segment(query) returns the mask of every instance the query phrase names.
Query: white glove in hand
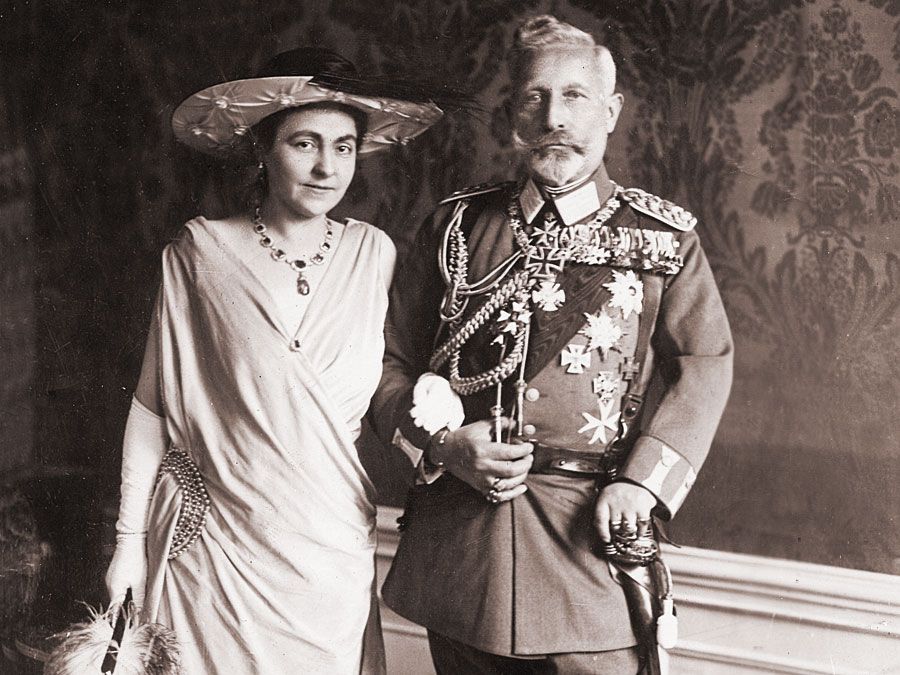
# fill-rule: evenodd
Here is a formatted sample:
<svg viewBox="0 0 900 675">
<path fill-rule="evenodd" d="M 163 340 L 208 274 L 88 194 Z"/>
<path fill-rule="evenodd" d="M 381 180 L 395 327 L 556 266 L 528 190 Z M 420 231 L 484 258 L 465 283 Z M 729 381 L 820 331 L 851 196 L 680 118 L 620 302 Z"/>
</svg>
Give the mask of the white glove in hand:
<svg viewBox="0 0 900 675">
<path fill-rule="evenodd" d="M 464 414 L 462 402 L 459 396 L 451 389 L 449 381 L 442 377 L 433 373 L 427 372 L 419 377 L 413 391 L 413 405 L 410 414 L 415 424 L 425 430 L 432 435 L 444 427 L 455 430 L 461 426 L 464 420 Z"/>
<path fill-rule="evenodd" d="M 144 598 L 147 572 L 146 551 L 145 553 L 146 534 L 123 534 L 116 534 L 116 548 L 111 562 L 106 574 L 105 581 L 111 604 L 123 602 L 128 587 L 132 588 L 133 600 L 136 607 L 142 607 Z"/>
<path fill-rule="evenodd" d="M 116 524 L 116 548 L 105 578 L 111 603 L 123 600 L 128 587 L 132 588 L 136 607 L 142 606 L 145 590 L 147 567 L 145 547 L 147 530 L 147 520 L 159 466 L 168 447 L 168 437 L 164 418 L 154 414 L 134 397 L 126 426 L 123 447 L 121 494 L 119 517 Z"/>
</svg>

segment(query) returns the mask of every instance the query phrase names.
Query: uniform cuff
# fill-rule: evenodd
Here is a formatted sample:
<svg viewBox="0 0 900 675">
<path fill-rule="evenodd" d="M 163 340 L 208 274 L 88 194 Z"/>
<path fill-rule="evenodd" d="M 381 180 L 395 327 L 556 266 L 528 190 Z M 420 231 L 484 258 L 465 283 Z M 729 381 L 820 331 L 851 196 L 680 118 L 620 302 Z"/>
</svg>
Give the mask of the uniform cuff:
<svg viewBox="0 0 900 675">
<path fill-rule="evenodd" d="M 423 462 L 424 450 L 408 440 L 400 428 L 396 428 L 391 443 L 405 453 L 413 466 L 417 467 Z"/>
<path fill-rule="evenodd" d="M 669 519 L 679 509 L 696 478 L 695 470 L 685 457 L 662 441 L 652 436 L 641 436 L 637 441 L 620 475 L 623 478 L 639 484 L 653 493 L 668 512 L 665 516 Z"/>
<path fill-rule="evenodd" d="M 428 467 L 423 456 L 418 463 L 416 470 L 416 484 L 430 484 L 434 482 L 444 474 L 446 468 L 440 467 Z"/>
<path fill-rule="evenodd" d="M 424 450 L 412 444 L 404 435 L 399 428 L 394 431 L 393 444 L 404 452 L 415 467 L 416 473 L 416 484 L 431 484 L 443 475 L 446 470 L 442 467 L 428 467 L 425 461 Z"/>
</svg>

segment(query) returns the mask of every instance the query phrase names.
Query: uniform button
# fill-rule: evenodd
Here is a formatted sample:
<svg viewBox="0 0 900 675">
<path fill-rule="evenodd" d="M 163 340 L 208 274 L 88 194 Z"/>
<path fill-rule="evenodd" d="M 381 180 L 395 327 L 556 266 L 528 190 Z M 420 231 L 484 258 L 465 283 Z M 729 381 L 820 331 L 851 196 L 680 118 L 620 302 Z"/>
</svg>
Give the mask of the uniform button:
<svg viewBox="0 0 900 675">
<path fill-rule="evenodd" d="M 525 397 L 529 402 L 533 402 L 537 401 L 540 397 L 540 393 L 538 389 L 531 387 L 533 388 L 528 388 L 525 392 Z"/>
<path fill-rule="evenodd" d="M 301 346 L 301 343 L 299 339 L 293 339 L 290 343 L 290 349 L 295 352 L 300 350 Z"/>
<path fill-rule="evenodd" d="M 534 425 L 530 424 L 526 424 L 523 428 L 523 433 L 527 436 L 531 436 L 536 433 L 536 428 Z"/>
</svg>

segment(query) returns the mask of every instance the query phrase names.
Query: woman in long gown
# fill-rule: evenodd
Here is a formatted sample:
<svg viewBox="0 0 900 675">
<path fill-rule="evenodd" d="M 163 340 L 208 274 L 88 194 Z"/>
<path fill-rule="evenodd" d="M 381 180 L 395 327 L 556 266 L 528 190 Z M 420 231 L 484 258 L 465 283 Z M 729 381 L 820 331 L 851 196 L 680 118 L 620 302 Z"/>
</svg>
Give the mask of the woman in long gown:
<svg viewBox="0 0 900 675">
<path fill-rule="evenodd" d="M 383 321 L 396 252 L 388 236 L 360 221 L 334 222 L 326 214 L 341 200 L 354 174 L 357 155 L 418 135 L 442 114 L 434 104 L 384 97 L 356 77 L 350 63 L 325 50 L 301 49 L 276 56 L 256 78 L 217 85 L 188 98 L 177 110 L 172 121 L 178 139 L 205 152 L 232 151 L 251 139 L 259 165 L 262 198 L 254 212 L 214 221 L 199 217 L 189 221 L 163 254 L 163 273 L 141 375 L 126 428 L 116 551 L 106 577 L 110 597 L 119 600 L 131 586 L 143 609 L 144 619 L 170 626 L 178 636 L 186 674 L 383 672 L 384 660 L 375 594 L 373 489 L 353 446 L 381 371 Z"/>
</svg>

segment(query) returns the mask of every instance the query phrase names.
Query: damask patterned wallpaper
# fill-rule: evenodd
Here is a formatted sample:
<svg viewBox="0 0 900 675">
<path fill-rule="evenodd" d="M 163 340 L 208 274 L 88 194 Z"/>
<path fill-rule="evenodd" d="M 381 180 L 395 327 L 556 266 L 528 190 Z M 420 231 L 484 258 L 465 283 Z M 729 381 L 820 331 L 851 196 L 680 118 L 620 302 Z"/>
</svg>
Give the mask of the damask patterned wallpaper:
<svg viewBox="0 0 900 675">
<path fill-rule="evenodd" d="M 900 142 L 897 85 L 900 68 L 900 3 L 895 0 L 701 0 L 610 2 L 591 0 L 429 0 L 218 3 L 200 0 L 192 3 L 35 3 L 12 10 L 14 37 L 3 41 L 1 66 L 8 109 L 27 127 L 27 150 L 38 188 L 38 453 L 44 462 L 72 461 L 116 470 L 118 445 L 139 362 L 160 250 L 184 220 L 200 211 L 214 217 L 235 206 L 241 170 L 196 157 L 174 144 L 167 123 L 174 104 L 199 87 L 249 73 L 271 53 L 300 44 L 321 44 L 345 53 L 363 70 L 432 78 L 480 94 L 483 111 L 443 121 L 420 141 L 382 158 L 364 160 L 344 211 L 384 227 L 403 248 L 434 200 L 469 183 L 515 175 L 503 104 L 510 91 L 501 56 L 515 24 L 526 15 L 549 10 L 603 37 L 617 58 L 626 108 L 607 153 L 612 175 L 622 184 L 639 186 L 682 204 L 700 217 L 699 231 L 721 286 L 737 340 L 736 382 L 712 455 L 671 532 L 682 543 L 889 572 L 900 573 L 898 472 L 900 343 L 897 323 L 900 310 L 900 182 L 896 155 Z M 370 447 L 367 454 L 390 502 L 400 499 L 392 456 Z"/>
</svg>

